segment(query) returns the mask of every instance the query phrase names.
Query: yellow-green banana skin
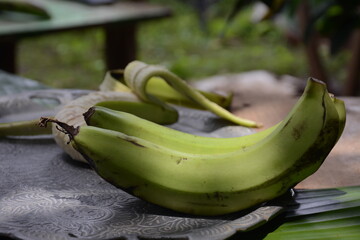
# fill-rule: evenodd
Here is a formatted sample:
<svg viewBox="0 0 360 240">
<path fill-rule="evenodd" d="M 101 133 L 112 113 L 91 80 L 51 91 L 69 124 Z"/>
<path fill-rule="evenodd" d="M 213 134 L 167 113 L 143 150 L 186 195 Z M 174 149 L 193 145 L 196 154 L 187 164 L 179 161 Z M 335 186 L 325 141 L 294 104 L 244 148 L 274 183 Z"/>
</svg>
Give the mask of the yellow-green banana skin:
<svg viewBox="0 0 360 240">
<path fill-rule="evenodd" d="M 152 77 L 148 83 L 146 87 L 146 91 L 150 94 L 155 96 L 159 98 L 163 101 L 174 104 L 191 108 L 202 109 L 206 110 L 199 104 L 195 102 L 190 100 L 184 95 L 180 93 L 167 84 L 165 80 L 157 77 Z M 215 93 L 198 90 L 197 91 L 201 94 L 206 97 L 210 101 L 215 103 L 224 108 L 229 109 L 232 101 L 233 95 L 231 94 L 224 96 Z"/>
<path fill-rule="evenodd" d="M 339 135 L 339 116 L 333 102 L 328 93 L 324 84 L 310 79 L 303 95 L 290 113 L 272 133 L 256 144 L 223 154 L 193 154 L 174 150 L 137 137 L 129 136 L 119 132 L 89 126 L 81 127 L 78 133 L 72 135 L 72 143 L 76 149 L 84 155 L 99 175 L 114 185 L 140 198 L 158 205 L 181 212 L 200 215 L 217 215 L 229 213 L 245 209 L 272 199 L 282 194 L 317 170 L 336 143 Z"/>
<path fill-rule="evenodd" d="M 190 100 L 197 103 L 205 109 L 212 112 L 218 116 L 236 124 L 248 127 L 258 127 L 263 126 L 256 122 L 236 116 L 221 106 L 210 100 L 186 83 L 185 81 L 163 67 L 153 65 L 149 65 L 139 61 L 133 61 L 127 65 L 124 71 L 124 80 L 127 86 L 134 91 L 135 94 L 142 100 L 146 102 L 152 102 L 158 104 L 165 104 L 160 99 L 155 96 L 150 94 L 146 89 L 147 84 L 150 79 L 156 76 L 161 78 L 177 91 L 185 96 Z"/>
<path fill-rule="evenodd" d="M 87 125 L 121 132 L 128 135 L 138 137 L 174 150 L 197 154 L 218 154 L 247 147 L 260 141 L 274 130 L 277 125 L 259 132 L 241 137 L 225 138 L 206 137 L 194 135 L 169 128 L 169 127 L 160 125 L 126 112 L 110 109 L 102 105 L 90 108 L 84 115 Z"/>
<path fill-rule="evenodd" d="M 160 124 L 172 124 L 178 121 L 178 112 L 176 109 L 169 107 L 164 107 L 161 105 L 151 104 L 153 103 L 122 101 L 104 101 L 96 104 L 96 106 L 102 107 L 111 110 L 119 111 L 134 115 L 141 119 L 152 122 Z"/>
<path fill-rule="evenodd" d="M 190 100 L 184 95 L 180 93 L 174 89 L 162 79 L 158 77 L 152 77 L 148 82 L 146 87 L 146 91 L 150 94 L 155 96 L 165 102 L 188 107 L 193 108 L 204 109 L 203 107 L 195 102 Z M 112 70 L 107 72 L 105 77 L 99 88 L 102 91 L 110 91 L 131 92 L 132 90 L 126 86 L 123 75 L 125 71 L 121 70 Z M 229 94 L 225 96 L 216 93 L 197 90 L 204 96 L 211 101 L 227 109 L 229 109 L 233 98 L 233 94 Z"/>
<path fill-rule="evenodd" d="M 84 114 L 87 125 L 121 132 L 127 135 L 135 136 L 177 151 L 184 151 L 188 153 L 202 154 L 205 152 L 208 154 L 218 154 L 242 148 L 245 148 L 258 142 L 275 130 L 278 124 L 262 131 L 241 137 L 225 138 L 219 138 L 198 136 L 175 130 L 165 126 L 160 125 L 126 112 L 121 111 L 117 111 L 107 108 L 101 106 L 92 107 L 87 113 Z M 346 117 L 345 106 L 343 101 L 333 97 L 335 107 L 339 114 L 340 127 L 339 138 L 344 128 Z"/>
</svg>

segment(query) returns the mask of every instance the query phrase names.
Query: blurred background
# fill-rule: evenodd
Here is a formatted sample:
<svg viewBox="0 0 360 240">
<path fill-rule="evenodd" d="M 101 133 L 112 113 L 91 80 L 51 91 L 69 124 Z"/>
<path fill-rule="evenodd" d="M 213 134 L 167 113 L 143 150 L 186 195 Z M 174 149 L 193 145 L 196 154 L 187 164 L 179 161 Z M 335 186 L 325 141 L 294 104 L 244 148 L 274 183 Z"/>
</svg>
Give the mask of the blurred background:
<svg viewBox="0 0 360 240">
<path fill-rule="evenodd" d="M 174 16 L 141 24 L 138 30 L 138 59 L 147 63 L 164 65 L 184 79 L 194 81 L 215 75 L 235 73 L 254 70 L 266 70 L 278 75 L 290 75 L 303 79 L 313 76 L 327 82 L 333 93 L 348 95 L 359 95 L 359 70 L 360 40 L 359 0 L 336 1 L 332 0 L 293 1 L 209 0 L 147 0 L 147 2 L 164 5 L 172 9 Z M 18 49 L 19 69 L 18 75 L 33 79 L 55 88 L 72 88 L 97 89 L 107 70 L 103 59 L 103 47 L 104 35 L 101 29 L 95 29 L 53 34 L 45 36 L 28 38 L 22 41 Z"/>
</svg>

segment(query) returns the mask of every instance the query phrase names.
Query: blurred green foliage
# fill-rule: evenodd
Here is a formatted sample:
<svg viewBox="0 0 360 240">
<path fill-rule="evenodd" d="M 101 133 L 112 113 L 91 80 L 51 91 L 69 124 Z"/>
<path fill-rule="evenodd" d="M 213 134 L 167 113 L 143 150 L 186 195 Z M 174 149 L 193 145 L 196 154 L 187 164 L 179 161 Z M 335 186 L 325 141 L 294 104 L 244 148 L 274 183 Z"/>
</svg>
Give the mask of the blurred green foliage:
<svg viewBox="0 0 360 240">
<path fill-rule="evenodd" d="M 306 70 L 301 51 L 290 47 L 275 26 L 267 22 L 262 23 L 256 26 L 249 20 L 251 12 L 250 9 L 245 14 L 239 15 L 232 25 L 228 28 L 225 36 L 220 39 L 219 35 L 222 31 L 225 25 L 225 15 L 217 15 L 215 10 L 208 23 L 208 32 L 201 31 L 195 12 L 190 9 L 184 10 L 184 9 L 171 20 L 163 21 L 157 24 L 158 29 L 163 29 L 162 33 L 156 31 L 155 26 L 149 24 L 142 28 L 141 37 L 150 40 L 141 44 L 141 53 L 140 58 L 150 62 L 163 64 L 182 77 L 186 79 L 201 78 L 207 76 L 232 72 L 238 72 L 256 69 L 265 69 L 278 74 L 292 73 L 293 74 L 302 75 Z"/>
<path fill-rule="evenodd" d="M 20 72 L 19 75 L 36 80 L 54 88 L 71 88 L 96 89 L 104 76 L 105 68 L 105 64 L 103 60 L 103 41 L 104 37 L 99 28 L 92 30 L 84 30 L 73 32 L 61 33 L 33 38 L 29 38 L 23 41 L 19 44 L 18 55 Z"/>
<path fill-rule="evenodd" d="M 149 0 L 149 2 L 159 3 L 168 6 L 173 9 L 174 15 L 170 18 L 148 22 L 141 24 L 138 30 L 138 59 L 148 63 L 164 65 L 183 78 L 189 80 L 195 80 L 218 74 L 236 73 L 253 70 L 262 69 L 270 71 L 276 74 L 288 74 L 304 78 L 308 77 L 306 60 L 301 48 L 289 44 L 280 29 L 270 22 L 253 23 L 251 19 L 252 9 L 248 8 L 236 17 L 227 28 L 224 36 L 219 37 L 225 26 L 226 17 L 232 6 L 233 0 L 225 0 L 218 4 L 213 6 L 207 11 L 208 21 L 206 30 L 201 28 L 195 10 L 188 5 L 178 0 Z M 96 89 L 102 80 L 107 69 L 103 60 L 103 47 L 104 35 L 100 28 L 66 33 L 59 33 L 48 36 L 25 39 L 20 45 L 19 53 L 20 67 L 20 75 L 43 82 L 47 85 L 58 88 L 75 88 Z M 337 75 L 341 75 L 341 62 L 347 57 L 340 56 L 328 62 L 333 68 Z"/>
</svg>

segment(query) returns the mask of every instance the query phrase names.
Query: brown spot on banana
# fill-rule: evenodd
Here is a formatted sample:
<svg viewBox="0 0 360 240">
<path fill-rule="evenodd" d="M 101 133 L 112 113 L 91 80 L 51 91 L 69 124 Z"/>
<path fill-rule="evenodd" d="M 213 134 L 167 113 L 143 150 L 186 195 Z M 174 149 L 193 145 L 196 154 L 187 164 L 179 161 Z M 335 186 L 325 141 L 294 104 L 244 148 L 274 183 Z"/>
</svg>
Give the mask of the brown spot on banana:
<svg viewBox="0 0 360 240">
<path fill-rule="evenodd" d="M 303 122 L 301 123 L 295 127 L 293 127 L 292 131 L 292 135 L 295 140 L 296 140 L 300 139 L 302 134 L 306 128 L 306 124 Z"/>
<path fill-rule="evenodd" d="M 181 157 L 175 162 L 178 164 L 183 163 L 181 162 L 187 160 L 187 157 Z"/>
<path fill-rule="evenodd" d="M 146 148 L 145 146 L 137 142 L 136 140 L 128 138 L 121 138 L 124 139 L 130 143 L 134 145 L 139 147 Z"/>
</svg>

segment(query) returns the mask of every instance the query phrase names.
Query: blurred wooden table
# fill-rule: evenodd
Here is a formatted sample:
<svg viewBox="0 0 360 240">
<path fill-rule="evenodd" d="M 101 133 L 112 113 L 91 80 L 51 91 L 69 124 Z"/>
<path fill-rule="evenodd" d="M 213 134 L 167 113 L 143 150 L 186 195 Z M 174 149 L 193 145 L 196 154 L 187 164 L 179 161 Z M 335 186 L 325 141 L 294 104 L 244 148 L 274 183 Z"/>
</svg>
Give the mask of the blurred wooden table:
<svg viewBox="0 0 360 240">
<path fill-rule="evenodd" d="M 108 5 L 92 6 L 69 0 L 38 0 L 41 4 L 52 17 L 48 20 L 40 20 L 26 21 L 14 20 L 10 14 L 0 15 L 0 69 L 16 74 L 16 47 L 19 41 L 26 37 L 63 31 L 75 30 L 98 27 L 103 28 L 105 32 L 104 53 L 107 69 L 123 68 L 129 62 L 136 58 L 136 28 L 139 23 L 151 20 L 167 17 L 171 15 L 171 11 L 167 7 L 145 3 L 120 1 Z"/>
</svg>

